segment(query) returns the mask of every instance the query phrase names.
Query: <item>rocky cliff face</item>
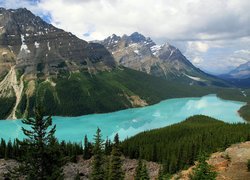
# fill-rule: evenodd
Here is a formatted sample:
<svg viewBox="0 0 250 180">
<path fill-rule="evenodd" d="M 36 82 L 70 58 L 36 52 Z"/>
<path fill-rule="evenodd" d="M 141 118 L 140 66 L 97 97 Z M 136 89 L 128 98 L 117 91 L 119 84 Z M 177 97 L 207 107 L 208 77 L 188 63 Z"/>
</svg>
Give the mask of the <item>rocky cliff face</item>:
<svg viewBox="0 0 250 180">
<path fill-rule="evenodd" d="M 105 46 L 113 55 L 117 63 L 126 67 L 141 71 L 155 76 L 162 77 L 167 79 L 171 79 L 184 81 L 193 84 L 200 84 L 202 85 L 213 84 L 213 82 L 217 82 L 221 83 L 221 81 L 205 73 L 199 69 L 192 65 L 180 51 L 180 50 L 173 46 L 167 43 L 161 45 L 157 45 L 149 38 L 144 37 L 142 34 L 135 32 L 129 36 L 125 35 L 121 37 L 114 34 L 111 36 L 99 42 Z"/>
<path fill-rule="evenodd" d="M 5 73 L 7 66 L 15 66 L 15 69 L 27 75 L 31 75 L 34 77 L 39 76 L 39 77 L 43 76 L 54 75 L 61 71 L 74 71 L 82 69 L 85 69 L 91 72 L 100 70 L 111 69 L 115 66 L 115 62 L 110 54 L 102 45 L 93 43 L 88 43 L 85 41 L 78 39 L 77 37 L 70 33 L 57 28 L 45 22 L 39 17 L 36 16 L 26 9 L 8 10 L 1 8 L 0 11 L 0 62 L 1 70 L 0 75 Z"/>
</svg>

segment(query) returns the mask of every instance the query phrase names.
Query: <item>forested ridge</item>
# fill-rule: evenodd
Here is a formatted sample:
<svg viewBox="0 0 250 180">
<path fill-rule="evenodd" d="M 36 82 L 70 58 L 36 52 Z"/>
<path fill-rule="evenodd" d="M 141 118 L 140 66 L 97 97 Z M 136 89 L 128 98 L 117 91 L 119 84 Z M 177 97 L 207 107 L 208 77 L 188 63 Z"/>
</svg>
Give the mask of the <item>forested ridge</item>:
<svg viewBox="0 0 250 180">
<path fill-rule="evenodd" d="M 193 165 L 199 154 L 204 153 L 209 154 L 213 152 L 222 150 L 234 143 L 250 140 L 250 124 L 244 124 L 240 123 L 236 124 L 230 124 L 205 116 L 198 115 L 200 116 L 194 116 L 189 118 L 183 122 L 166 127 L 144 132 L 137 135 L 126 140 L 122 143 L 123 151 L 124 155 L 133 158 L 141 158 L 146 160 L 159 162 L 164 164 L 165 173 L 169 173 L 171 174 L 189 166 Z"/>
<path fill-rule="evenodd" d="M 246 91 L 247 96 L 245 97 L 239 89 L 218 87 L 214 86 L 208 86 L 188 85 L 184 83 L 167 80 L 149 75 L 141 72 L 122 67 L 122 68 L 114 70 L 110 72 L 99 72 L 95 74 L 90 74 L 84 71 L 71 73 L 62 72 L 56 77 L 49 78 L 49 80 L 39 79 L 31 83 L 29 81 L 25 81 L 21 100 L 17 108 L 16 116 L 19 118 L 30 116 L 34 116 L 34 109 L 37 104 L 43 106 L 47 115 L 70 116 L 76 116 L 94 113 L 104 113 L 134 107 L 133 103 L 130 97 L 134 95 L 138 97 L 149 105 L 154 104 L 166 99 L 186 97 L 200 97 L 209 94 L 215 94 L 224 99 L 243 101 L 247 101 L 250 94 L 249 91 Z M 15 103 L 15 97 L 6 99 L 0 98 L 0 119 L 5 119 L 10 113 Z M 34 89 L 34 93 L 30 94 L 30 89 Z"/>
</svg>

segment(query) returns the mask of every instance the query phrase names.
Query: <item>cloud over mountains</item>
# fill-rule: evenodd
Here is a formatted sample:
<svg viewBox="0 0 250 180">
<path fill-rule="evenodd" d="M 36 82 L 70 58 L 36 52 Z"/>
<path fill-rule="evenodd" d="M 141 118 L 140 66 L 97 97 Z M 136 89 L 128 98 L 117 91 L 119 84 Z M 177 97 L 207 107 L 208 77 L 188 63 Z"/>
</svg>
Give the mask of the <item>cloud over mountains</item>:
<svg viewBox="0 0 250 180">
<path fill-rule="evenodd" d="M 250 51 L 250 15 L 249 11 L 250 7 L 250 0 L 212 0 L 208 1 L 198 0 L 123 0 L 36 0 L 11 0 L 5 1 L 0 0 L 0 5 L 9 8 L 25 7 L 49 21 L 56 26 L 62 28 L 75 34 L 79 37 L 87 40 L 102 39 L 114 33 L 119 35 L 128 34 L 137 31 L 157 41 L 170 41 L 180 48 L 187 57 L 194 63 L 200 67 L 209 71 L 215 72 L 220 71 L 226 71 L 242 62 L 250 61 L 250 55 L 242 57 L 242 55 L 235 55 L 235 51 Z M 237 63 L 230 64 L 233 57 Z M 218 67 L 220 66 L 214 66 L 218 63 L 225 66 Z"/>
</svg>

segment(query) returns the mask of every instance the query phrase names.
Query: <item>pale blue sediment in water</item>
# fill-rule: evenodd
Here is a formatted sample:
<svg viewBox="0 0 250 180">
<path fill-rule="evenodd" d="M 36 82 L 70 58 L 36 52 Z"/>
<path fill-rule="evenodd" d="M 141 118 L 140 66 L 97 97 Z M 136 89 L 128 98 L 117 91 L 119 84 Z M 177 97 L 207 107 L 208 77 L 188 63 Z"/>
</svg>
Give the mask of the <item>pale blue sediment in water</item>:
<svg viewBox="0 0 250 180">
<path fill-rule="evenodd" d="M 98 126 L 102 131 L 103 139 L 106 139 L 106 137 L 113 138 L 115 133 L 119 133 L 120 138 L 123 139 L 130 137 L 138 133 L 146 130 L 158 128 L 180 122 L 191 116 L 200 114 L 209 116 L 230 123 L 245 122 L 238 114 L 238 110 L 246 103 L 242 102 L 223 100 L 213 95 L 208 95 L 198 98 L 180 98 L 165 100 L 157 104 L 145 107 L 124 110 L 110 113 L 85 115 L 78 117 L 65 117 L 53 116 L 53 123 L 57 125 L 56 137 L 60 140 L 63 140 L 75 142 L 79 142 L 83 140 L 85 134 L 88 135 L 89 139 L 92 139 Z M 22 124 L 20 120 L 7 120 L 3 121 L 0 121 L 0 138 L 7 140 L 15 138 L 23 138 L 24 136 L 21 130 Z"/>
</svg>

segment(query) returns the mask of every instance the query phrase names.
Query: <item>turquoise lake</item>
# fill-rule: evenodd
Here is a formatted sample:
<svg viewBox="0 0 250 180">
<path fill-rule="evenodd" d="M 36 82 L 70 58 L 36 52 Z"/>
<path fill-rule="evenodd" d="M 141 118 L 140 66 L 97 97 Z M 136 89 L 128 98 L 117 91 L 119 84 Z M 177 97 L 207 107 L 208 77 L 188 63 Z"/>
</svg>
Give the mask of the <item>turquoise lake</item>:
<svg viewBox="0 0 250 180">
<path fill-rule="evenodd" d="M 198 98 L 180 98 L 165 100 L 157 104 L 145 107 L 124 110 L 110 113 L 85 115 L 78 117 L 63 117 L 53 116 L 53 123 L 57 125 L 56 137 L 60 140 L 79 142 L 83 139 L 84 135 L 87 134 L 89 139 L 92 139 L 98 126 L 102 131 L 102 136 L 104 140 L 106 137 L 113 138 L 115 133 L 119 133 L 120 138 L 123 139 L 130 137 L 138 133 L 146 130 L 158 128 L 180 122 L 193 115 L 199 115 L 197 114 L 207 115 L 221 120 L 225 122 L 233 123 L 240 122 L 245 122 L 236 112 L 246 103 L 242 102 L 223 100 L 213 95 L 209 95 Z M 0 122 L 0 138 L 7 140 L 15 138 L 23 138 L 24 136 L 21 130 L 22 124 L 20 120 L 5 120 Z"/>
</svg>

